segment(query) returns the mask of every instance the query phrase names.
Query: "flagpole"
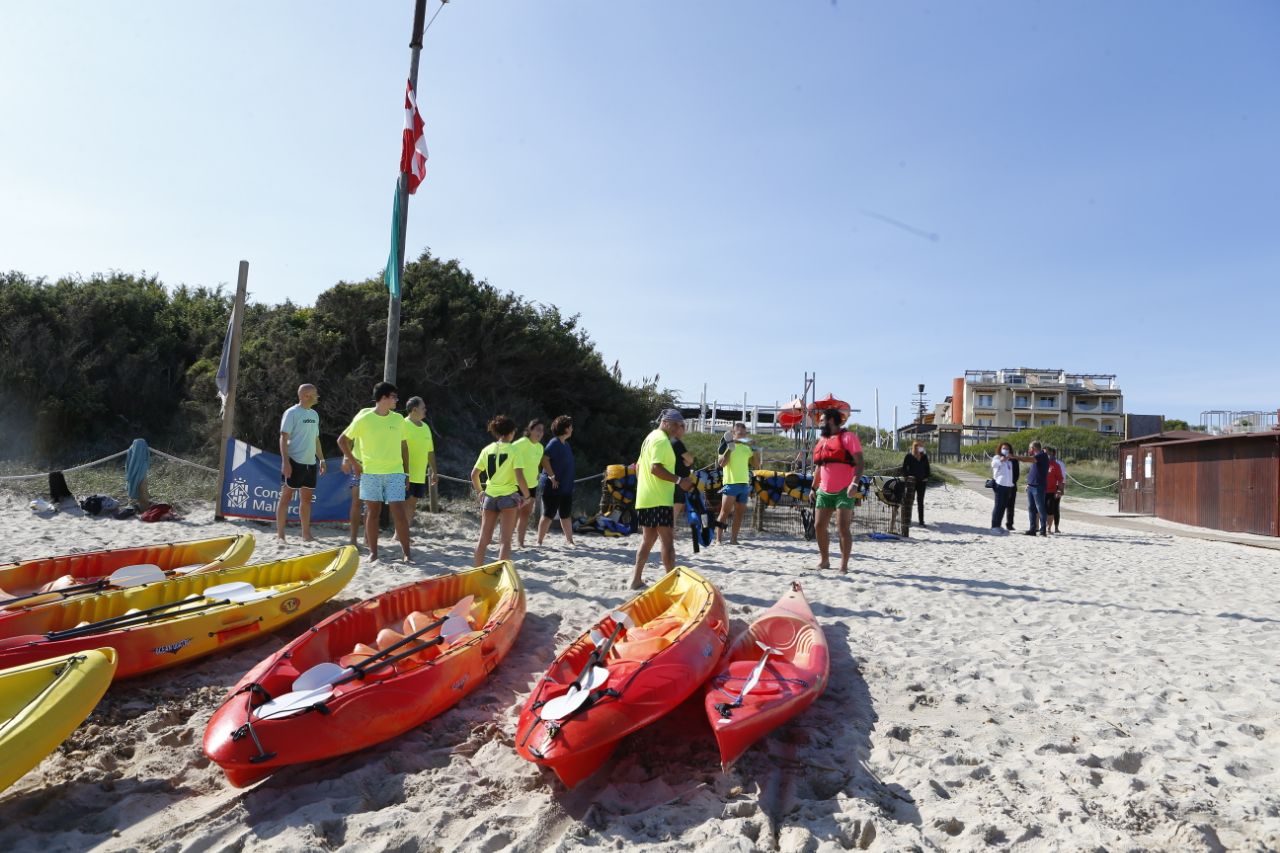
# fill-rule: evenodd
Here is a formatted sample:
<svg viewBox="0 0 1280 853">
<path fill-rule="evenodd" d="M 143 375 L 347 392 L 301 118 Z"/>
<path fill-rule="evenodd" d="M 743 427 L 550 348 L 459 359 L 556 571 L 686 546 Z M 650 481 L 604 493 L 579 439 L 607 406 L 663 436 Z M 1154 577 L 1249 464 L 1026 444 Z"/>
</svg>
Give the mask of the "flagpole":
<svg viewBox="0 0 1280 853">
<path fill-rule="evenodd" d="M 244 313 L 247 287 L 248 261 L 240 260 L 236 293 L 233 304 L 227 376 L 227 392 L 224 406 L 218 450 L 218 497 L 215 501 L 215 520 L 225 520 L 221 510 L 222 496 L 225 492 L 226 460 L 226 448 L 228 440 L 233 438 L 241 331 Z"/>
<path fill-rule="evenodd" d="M 383 380 L 395 384 L 397 371 L 401 301 L 399 292 L 389 294 L 388 316 Z M 411 60 L 409 78 L 409 86 L 416 96 L 420 54 L 424 27 L 426 0 L 415 0 L 411 46 Z M 408 205 L 408 173 L 401 169 L 397 190 L 400 216 L 396 264 L 402 282 L 403 277 Z"/>
</svg>

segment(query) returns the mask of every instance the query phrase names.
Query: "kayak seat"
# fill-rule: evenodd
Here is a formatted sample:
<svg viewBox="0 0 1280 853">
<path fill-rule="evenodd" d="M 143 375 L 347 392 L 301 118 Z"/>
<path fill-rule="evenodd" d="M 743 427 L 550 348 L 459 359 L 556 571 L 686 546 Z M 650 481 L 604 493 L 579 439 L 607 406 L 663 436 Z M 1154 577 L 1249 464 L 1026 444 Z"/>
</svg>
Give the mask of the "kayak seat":
<svg viewBox="0 0 1280 853">
<path fill-rule="evenodd" d="M 771 696 L 800 692 L 812 679 L 814 675 L 786 661 L 771 657 L 761 675 L 760 680 L 748 695 L 753 696 Z M 741 690 L 758 660 L 738 660 L 730 662 L 727 676 L 723 674 L 716 677 L 715 682 L 716 686 L 734 695 Z"/>
<path fill-rule="evenodd" d="M 612 650 L 618 660 L 644 661 L 654 656 L 672 644 L 672 640 L 668 636 L 659 636 L 627 640 L 615 643 Z"/>
<path fill-rule="evenodd" d="M 406 635 L 422 629 L 433 622 L 438 621 L 438 618 L 434 618 L 430 615 L 419 611 L 414 611 L 403 621 L 403 629 Z M 427 638 L 432 635 L 430 631 L 426 634 L 422 635 L 423 639 Z"/>
<path fill-rule="evenodd" d="M 43 593 L 56 591 L 77 584 L 76 579 L 71 575 L 67 574 L 61 576 L 50 582 L 43 585 L 38 591 Z"/>
</svg>

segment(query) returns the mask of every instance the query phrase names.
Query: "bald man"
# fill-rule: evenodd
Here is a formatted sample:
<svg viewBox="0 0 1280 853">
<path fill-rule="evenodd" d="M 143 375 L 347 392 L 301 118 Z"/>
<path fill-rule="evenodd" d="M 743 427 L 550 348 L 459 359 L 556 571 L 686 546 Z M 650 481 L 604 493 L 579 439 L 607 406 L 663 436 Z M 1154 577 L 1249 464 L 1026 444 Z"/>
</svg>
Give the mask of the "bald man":
<svg viewBox="0 0 1280 853">
<path fill-rule="evenodd" d="M 295 490 L 300 492 L 299 512 L 303 541 L 312 541 L 311 526 L 311 510 L 318 474 L 326 472 L 319 436 L 319 418 L 314 409 L 319 397 L 316 387 L 311 384 L 303 384 L 297 389 L 298 403 L 284 411 L 281 422 L 279 440 L 282 488 L 276 516 L 278 540 L 284 541 L 289 507 Z"/>
</svg>

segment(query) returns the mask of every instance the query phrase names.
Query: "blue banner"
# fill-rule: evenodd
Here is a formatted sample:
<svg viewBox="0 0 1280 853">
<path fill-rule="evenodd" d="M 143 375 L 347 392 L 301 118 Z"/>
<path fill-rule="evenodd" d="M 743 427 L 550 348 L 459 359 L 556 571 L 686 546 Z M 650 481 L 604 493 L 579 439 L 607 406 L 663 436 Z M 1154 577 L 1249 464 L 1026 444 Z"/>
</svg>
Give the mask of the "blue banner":
<svg viewBox="0 0 1280 853">
<path fill-rule="evenodd" d="M 229 439 L 225 451 L 226 456 L 225 475 L 219 498 L 221 513 L 226 516 L 260 519 L 274 519 L 282 490 L 281 457 L 261 450 L 236 439 Z M 341 472 L 341 458 L 327 460 L 327 473 L 320 475 L 313 496 L 311 517 L 314 522 L 345 522 L 349 519 L 350 493 L 348 475 Z M 298 519 L 300 493 L 295 492 L 287 512 L 290 519 Z"/>
</svg>

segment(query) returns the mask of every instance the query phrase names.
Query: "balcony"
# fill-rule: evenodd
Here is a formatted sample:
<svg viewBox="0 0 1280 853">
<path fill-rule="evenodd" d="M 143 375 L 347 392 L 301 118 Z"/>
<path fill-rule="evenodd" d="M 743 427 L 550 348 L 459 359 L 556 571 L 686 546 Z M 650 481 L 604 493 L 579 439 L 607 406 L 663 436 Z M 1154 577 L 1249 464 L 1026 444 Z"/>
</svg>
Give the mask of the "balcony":
<svg viewBox="0 0 1280 853">
<path fill-rule="evenodd" d="M 1100 411 L 1100 404 L 1095 401 L 1074 401 L 1072 407 L 1075 412 L 1086 413 L 1095 413 Z"/>
</svg>

